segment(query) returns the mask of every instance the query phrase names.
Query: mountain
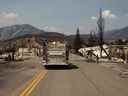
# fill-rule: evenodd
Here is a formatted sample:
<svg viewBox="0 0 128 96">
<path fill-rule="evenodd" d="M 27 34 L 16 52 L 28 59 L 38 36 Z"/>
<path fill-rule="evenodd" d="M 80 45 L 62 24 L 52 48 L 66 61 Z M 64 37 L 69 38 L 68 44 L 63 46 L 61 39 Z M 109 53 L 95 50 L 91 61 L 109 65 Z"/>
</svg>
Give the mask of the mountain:
<svg viewBox="0 0 128 96">
<path fill-rule="evenodd" d="M 68 41 L 68 42 L 73 48 L 74 40 L 76 35 L 68 35 L 70 36 L 66 36 L 66 41 Z M 88 42 L 89 34 L 80 34 L 80 37 L 83 43 L 86 44 Z"/>
<path fill-rule="evenodd" d="M 128 39 L 128 27 L 124 27 L 124 28 L 113 30 L 106 32 L 105 31 L 104 38 L 107 40 L 111 40 L 124 39 Z"/>
<path fill-rule="evenodd" d="M 8 40 L 13 39 L 26 37 L 33 36 L 33 35 L 36 36 L 40 37 L 43 38 L 41 37 L 48 39 L 59 39 L 59 40 L 66 37 L 64 36 L 66 35 L 56 32 L 47 32 L 43 30 L 41 30 L 31 25 L 27 24 L 22 24 L 20 25 L 14 25 L 0 28 L 0 40 L 5 41 L 3 40 Z"/>
<path fill-rule="evenodd" d="M 42 34 L 41 35 L 41 36 L 49 40 L 51 39 L 56 40 L 60 40 L 60 41 L 65 39 L 66 37 L 66 35 L 58 32 L 46 32 Z"/>
<path fill-rule="evenodd" d="M 68 42 L 73 43 L 74 37 L 75 39 L 75 33 L 74 35 L 70 35 L 66 36 L 67 35 L 57 32 L 47 32 L 43 30 L 41 30 L 31 25 L 27 24 L 23 24 L 19 25 L 14 25 L 0 28 L 0 40 L 7 40 L 22 37 L 20 38 L 24 37 L 33 36 L 33 35 L 43 38 L 49 39 L 62 40 L 60 39 L 65 38 Z M 119 29 L 118 29 L 105 32 L 104 35 L 105 40 L 112 40 L 123 39 L 127 39 L 128 37 L 128 27 L 123 28 Z M 85 43 L 86 43 L 89 37 L 89 34 L 82 34 L 80 35 L 82 39 Z"/>
<path fill-rule="evenodd" d="M 115 40 L 122 39 L 127 39 L 128 41 L 128 26 L 120 29 L 117 29 L 109 31 L 104 32 L 104 39 L 107 41 Z M 81 39 L 85 42 L 83 43 L 87 43 L 88 41 L 88 39 L 90 35 L 88 34 L 82 34 L 80 35 Z M 67 35 L 67 40 L 72 44 L 75 37 L 75 35 L 69 35 L 68 37 Z M 97 36 L 98 38 L 98 34 L 96 34 Z"/>
<path fill-rule="evenodd" d="M 38 29 L 28 24 L 23 24 L 21 25 L 14 25 L 0 28 L 0 40 L 4 40 L 13 38 L 20 37 L 26 35 L 39 34 L 44 33 L 42 32 L 46 32 L 45 31 Z"/>
<path fill-rule="evenodd" d="M 80 38 L 84 41 L 87 41 L 89 37 L 89 34 L 80 34 Z M 73 40 L 74 40 L 76 35 L 70 35 L 66 37 L 67 41 L 73 42 Z"/>
</svg>

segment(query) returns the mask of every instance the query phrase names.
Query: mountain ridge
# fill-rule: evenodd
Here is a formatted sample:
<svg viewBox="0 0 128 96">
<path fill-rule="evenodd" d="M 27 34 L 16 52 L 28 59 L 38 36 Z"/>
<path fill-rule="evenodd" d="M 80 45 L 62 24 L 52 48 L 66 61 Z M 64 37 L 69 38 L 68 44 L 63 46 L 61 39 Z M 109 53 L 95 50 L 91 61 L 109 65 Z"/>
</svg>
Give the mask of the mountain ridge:
<svg viewBox="0 0 128 96">
<path fill-rule="evenodd" d="M 59 38 L 66 37 L 69 41 L 74 39 L 75 35 L 76 34 L 70 35 L 66 35 L 62 33 L 58 32 L 48 32 L 37 28 L 29 24 L 18 24 L 16 25 L 8 26 L 0 28 L 0 40 L 4 40 L 16 38 L 20 37 L 36 35 L 41 36 L 47 38 Z M 104 32 L 104 39 L 107 40 L 112 40 L 123 39 L 127 39 L 128 37 L 128 26 L 120 29 L 117 29 L 109 31 Z M 85 42 L 89 37 L 89 34 L 81 34 L 81 38 L 84 39 Z"/>
<path fill-rule="evenodd" d="M 120 29 L 117 29 L 105 32 L 104 37 L 106 40 L 112 40 L 123 39 L 127 39 L 128 37 L 128 26 L 124 27 Z"/>
</svg>

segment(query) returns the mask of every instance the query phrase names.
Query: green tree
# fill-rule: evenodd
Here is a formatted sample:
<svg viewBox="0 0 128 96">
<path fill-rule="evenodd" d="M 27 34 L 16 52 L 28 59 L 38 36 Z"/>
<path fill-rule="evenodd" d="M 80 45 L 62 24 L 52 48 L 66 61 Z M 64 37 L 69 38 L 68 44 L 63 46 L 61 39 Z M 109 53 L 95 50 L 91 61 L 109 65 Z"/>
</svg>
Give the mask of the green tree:
<svg viewBox="0 0 128 96">
<path fill-rule="evenodd" d="M 82 49 L 82 41 L 81 41 L 79 28 L 77 28 L 76 35 L 75 37 L 73 46 L 75 53 L 79 53 L 78 51 L 81 47 Z"/>
</svg>

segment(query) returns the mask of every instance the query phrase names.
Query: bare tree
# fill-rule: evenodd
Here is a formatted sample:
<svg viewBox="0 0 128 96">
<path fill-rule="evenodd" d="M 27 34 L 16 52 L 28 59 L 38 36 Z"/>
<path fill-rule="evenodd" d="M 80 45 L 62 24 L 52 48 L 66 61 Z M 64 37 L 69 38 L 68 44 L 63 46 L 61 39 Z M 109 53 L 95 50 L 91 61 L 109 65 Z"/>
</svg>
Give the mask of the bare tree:
<svg viewBox="0 0 128 96">
<path fill-rule="evenodd" d="M 91 47 L 97 45 L 97 38 L 95 32 L 96 31 L 92 31 L 91 30 L 90 35 L 88 39 L 88 46 Z"/>
</svg>

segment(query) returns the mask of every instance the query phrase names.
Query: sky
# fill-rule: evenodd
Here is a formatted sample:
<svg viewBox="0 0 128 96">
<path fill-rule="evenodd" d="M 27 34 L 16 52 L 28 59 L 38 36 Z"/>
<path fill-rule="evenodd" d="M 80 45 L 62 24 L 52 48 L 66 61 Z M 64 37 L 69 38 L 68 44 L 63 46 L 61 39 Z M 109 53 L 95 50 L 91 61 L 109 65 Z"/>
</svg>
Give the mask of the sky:
<svg viewBox="0 0 128 96">
<path fill-rule="evenodd" d="M 105 23 L 105 30 L 109 30 L 122 28 L 128 26 L 128 8 L 127 3 L 128 5 L 128 0 L 0 0 L 0 27 L 18 24 L 30 24 L 38 28 L 48 31 L 55 31 L 67 34 L 75 34 L 76 32 L 77 27 L 79 27 L 81 35 L 82 34 L 86 34 L 90 32 L 90 31 L 94 31 L 96 30 L 96 26 L 99 10 L 101 8 L 102 8 L 104 17 L 106 22 Z"/>
</svg>

